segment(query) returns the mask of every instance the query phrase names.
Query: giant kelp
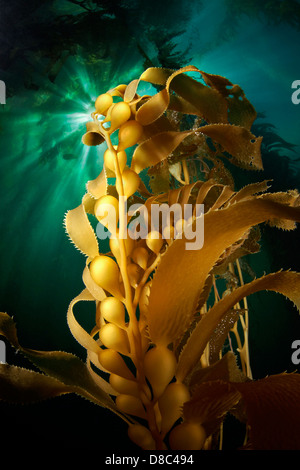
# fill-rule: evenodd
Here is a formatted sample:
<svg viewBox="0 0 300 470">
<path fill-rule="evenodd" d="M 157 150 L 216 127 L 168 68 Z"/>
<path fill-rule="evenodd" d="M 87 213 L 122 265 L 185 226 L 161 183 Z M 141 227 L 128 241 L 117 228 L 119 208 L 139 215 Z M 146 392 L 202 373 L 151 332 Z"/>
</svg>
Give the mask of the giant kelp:
<svg viewBox="0 0 300 470">
<path fill-rule="evenodd" d="M 9 314 L 1 313 L 0 332 L 40 370 L 42 374 L 2 363 L 0 396 L 2 400 L 25 403 L 74 392 L 117 414 L 128 424 L 128 435 L 132 441 L 144 450 L 163 449 L 193 450 L 222 448 L 224 418 L 230 413 L 245 425 L 244 449 L 299 449 L 299 374 L 283 373 L 256 380 L 252 375 L 250 359 L 248 296 L 265 289 L 282 294 L 300 308 L 300 273 L 283 270 L 244 282 L 241 259 L 260 250 L 259 225 L 266 223 L 275 229 L 294 230 L 300 219 L 299 194 L 293 189 L 286 192 L 269 192 L 270 182 L 264 180 L 236 189 L 228 164 L 258 172 L 263 166 L 260 149 L 262 138 L 251 131 L 257 114 L 241 88 L 223 77 L 206 73 L 191 65 L 177 70 L 150 68 L 127 85 L 121 84 L 99 96 L 82 141 L 87 146 L 107 145 L 103 167 L 95 179 L 88 182 L 80 204 L 66 213 L 65 228 L 70 239 L 86 258 L 82 277 L 84 288 L 70 303 L 66 317 L 71 333 L 87 352 L 86 364 L 70 353 L 32 350 L 20 345 L 15 324 Z M 89 331 L 77 320 L 74 308 L 78 302 L 91 302 L 95 307 L 94 327 Z M 181 217 L 170 216 L 166 224 L 153 225 L 152 208 L 172 207 L 175 203 Z M 138 95 L 140 82 L 154 84 L 156 92 L 152 95 Z M 198 236 L 197 229 L 204 227 L 204 243 L 190 250 L 189 245 Z M 228 336 L 235 339 L 236 347 L 225 353 L 224 346 Z M 104 250 L 104 233 L 109 234 L 109 252 Z M 192 212 L 186 218 L 184 210 L 188 205 Z M 99 222 L 97 234 L 93 227 L 95 221 Z M 227 279 L 226 290 L 222 290 L 223 279 Z"/>
</svg>

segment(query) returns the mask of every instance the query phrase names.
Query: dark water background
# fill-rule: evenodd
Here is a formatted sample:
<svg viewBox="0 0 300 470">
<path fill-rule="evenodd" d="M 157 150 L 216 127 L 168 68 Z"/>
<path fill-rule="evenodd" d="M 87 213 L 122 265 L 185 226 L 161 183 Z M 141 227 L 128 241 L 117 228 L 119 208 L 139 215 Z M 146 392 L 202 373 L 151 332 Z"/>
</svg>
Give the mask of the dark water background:
<svg viewBox="0 0 300 470">
<path fill-rule="evenodd" d="M 264 172 L 236 171 L 237 186 L 268 178 L 273 178 L 273 190 L 300 189 L 300 106 L 292 103 L 292 82 L 300 79 L 300 5 L 298 1 L 215 0 L 208 2 L 194 1 L 76 1 L 0 0 L 0 78 L 6 82 L 6 105 L 0 105 L 0 140 L 1 262 L 0 309 L 14 316 L 18 326 L 20 342 L 25 346 L 36 349 L 65 350 L 84 358 L 84 352 L 71 335 L 66 324 L 66 313 L 69 303 L 83 288 L 81 277 L 85 258 L 70 244 L 63 227 L 64 213 L 80 204 L 87 181 L 96 177 L 102 164 L 103 148 L 87 150 L 80 141 L 95 98 L 110 88 L 138 77 L 145 68 L 152 65 L 176 68 L 190 63 L 207 72 L 222 75 L 241 86 L 261 117 L 255 123 L 259 135 L 265 135 L 263 150 Z M 2 428 L 1 442 L 41 442 L 54 447 L 64 442 L 84 445 L 91 438 L 91 446 L 111 450 L 132 448 L 126 437 L 126 426 L 111 414 L 75 397 L 63 397 L 43 404 L 25 407 L 5 406 L 1 404 Z M 255 378 L 296 369 L 291 360 L 291 342 L 300 338 L 299 315 L 291 303 L 277 294 L 261 293 L 249 298 L 250 318 L 251 363 Z M 299 228 L 293 233 L 263 227 L 262 252 L 248 260 L 257 276 L 283 268 L 299 270 Z M 24 363 L 7 345 L 8 362 L 16 364 Z"/>
</svg>

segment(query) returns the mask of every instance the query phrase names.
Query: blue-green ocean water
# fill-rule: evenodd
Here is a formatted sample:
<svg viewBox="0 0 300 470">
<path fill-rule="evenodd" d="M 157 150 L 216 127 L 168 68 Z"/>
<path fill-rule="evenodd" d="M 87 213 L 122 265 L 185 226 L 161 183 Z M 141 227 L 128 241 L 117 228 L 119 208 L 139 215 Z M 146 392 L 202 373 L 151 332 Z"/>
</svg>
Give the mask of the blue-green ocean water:
<svg viewBox="0 0 300 470">
<path fill-rule="evenodd" d="M 0 145 L 1 257 L 0 309 L 14 316 L 17 322 L 20 339 L 26 346 L 38 349 L 63 349 L 84 357 L 84 353 L 68 331 L 66 313 L 69 303 L 83 288 L 81 276 L 85 260 L 69 241 L 63 227 L 64 213 L 80 204 L 86 182 L 96 177 L 101 169 L 104 148 L 90 149 L 83 146 L 81 140 L 96 97 L 110 88 L 138 77 L 147 66 L 177 67 L 192 64 L 207 72 L 222 75 L 241 86 L 261 117 L 255 124 L 271 124 L 272 135 L 266 135 L 266 147 L 263 154 L 265 171 L 252 173 L 239 171 L 237 184 L 241 186 L 250 181 L 273 178 L 273 190 L 300 189 L 300 105 L 292 103 L 292 83 L 300 78 L 300 3 L 294 1 L 246 2 L 235 0 L 152 2 L 132 0 L 127 2 L 83 1 L 6 1 L 0 0 L 0 79 L 6 83 L 6 104 L 0 104 Z M 250 334 L 252 368 L 256 378 L 296 368 L 291 362 L 291 341 L 300 338 L 299 314 L 288 301 L 275 294 L 263 293 L 252 297 L 249 301 L 251 312 Z M 91 422 L 100 429 L 102 418 L 112 431 L 123 435 L 126 428 L 118 418 L 78 400 L 78 419 L 74 413 L 73 402 L 63 398 L 50 403 L 21 411 L 9 408 L 5 413 L 8 428 L 6 439 L 10 434 L 9 416 L 14 416 L 23 426 L 32 419 L 32 431 L 43 425 L 44 436 L 56 443 L 69 438 L 70 433 L 78 441 L 86 435 L 81 429 Z M 257 276 L 279 269 L 299 269 L 299 229 L 291 233 L 263 227 L 262 252 L 252 258 L 251 265 Z M 116 443 L 108 432 L 98 446 L 114 449 Z M 9 349 L 9 361 L 14 362 L 20 360 Z M 120 449 L 130 445 L 125 438 L 118 444 Z M 43 421 L 38 410 L 44 413 Z"/>
</svg>

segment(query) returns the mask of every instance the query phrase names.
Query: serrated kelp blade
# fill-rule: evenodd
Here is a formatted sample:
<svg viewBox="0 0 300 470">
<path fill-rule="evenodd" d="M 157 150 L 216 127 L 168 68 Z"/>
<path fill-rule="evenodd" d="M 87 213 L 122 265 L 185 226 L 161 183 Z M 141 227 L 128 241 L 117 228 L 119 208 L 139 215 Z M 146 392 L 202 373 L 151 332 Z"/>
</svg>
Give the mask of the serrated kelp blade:
<svg viewBox="0 0 300 470">
<path fill-rule="evenodd" d="M 247 380 L 247 378 L 240 369 L 238 365 L 236 356 L 233 352 L 229 351 L 223 357 L 207 367 L 201 367 L 201 365 L 194 371 L 189 380 L 188 383 L 190 391 L 196 390 L 199 385 L 204 382 L 218 380 L 229 382 L 243 382 Z"/>
<path fill-rule="evenodd" d="M 297 190 L 290 190 L 286 192 L 282 192 L 262 194 L 259 198 L 270 200 L 294 207 L 300 207 L 300 198 L 299 194 Z M 269 225 L 283 230 L 294 230 L 296 227 L 296 223 L 292 220 L 288 220 L 280 218 L 275 218 L 269 221 Z"/>
<path fill-rule="evenodd" d="M 268 184 L 270 180 L 266 180 L 259 182 L 251 183 L 243 187 L 238 191 L 236 192 L 229 202 L 231 204 L 245 200 L 259 193 L 261 193 L 267 191 L 270 187 Z"/>
<path fill-rule="evenodd" d="M 99 249 L 97 239 L 94 231 L 90 223 L 86 213 L 84 205 L 82 203 L 76 208 L 68 211 L 65 216 L 64 222 L 67 234 L 75 246 L 80 251 L 89 258 L 93 258 L 98 255 Z"/>
<path fill-rule="evenodd" d="M 18 404 L 27 404 L 39 402 L 47 399 L 56 397 L 65 394 L 74 392 L 73 388 L 68 386 L 51 377 L 26 369 L 12 365 L 6 364 L 0 364 L 0 400 L 11 403 Z"/>
<path fill-rule="evenodd" d="M 0 333 L 7 338 L 14 348 L 21 352 L 29 361 L 41 371 L 65 385 L 71 387 L 79 394 L 103 406 L 114 407 L 112 400 L 106 392 L 107 388 L 106 382 L 100 376 L 97 385 L 91 376 L 86 364 L 81 361 L 78 357 L 70 353 L 59 351 L 43 351 L 24 348 L 18 341 L 16 326 L 12 318 L 5 313 L 0 312 Z M 101 380 L 102 390 L 99 386 Z"/>
<path fill-rule="evenodd" d="M 219 75 L 211 74 L 201 71 L 202 76 L 206 84 L 220 92 L 226 99 L 228 104 L 228 117 L 231 124 L 237 124 L 250 129 L 257 116 L 256 110 L 246 97 L 242 89 L 237 85 L 232 83 L 226 78 Z"/>
<path fill-rule="evenodd" d="M 236 160 L 244 165 L 249 169 L 263 170 L 263 166 L 261 156 L 261 145 L 262 137 L 257 137 L 244 127 L 238 125 L 224 124 L 211 124 L 198 128 L 198 131 L 203 133 L 221 146 L 223 151 L 228 153 L 233 156 Z"/>
<path fill-rule="evenodd" d="M 87 192 L 94 198 L 97 199 L 106 194 L 107 190 L 107 178 L 106 171 L 103 167 L 103 169 L 99 175 L 93 180 L 88 181 L 86 185 Z"/>
<path fill-rule="evenodd" d="M 149 299 L 148 317 L 147 318 L 151 340 L 155 343 L 167 345 L 174 341 L 186 331 L 192 319 L 200 295 L 210 272 L 224 252 L 245 235 L 251 227 L 274 218 L 282 218 L 300 221 L 300 209 L 283 205 L 269 200 L 259 199 L 251 199 L 221 210 L 208 212 L 204 216 L 204 244 L 200 250 L 192 250 L 186 249 L 186 245 L 189 241 L 183 237 L 175 240 L 162 257 L 153 279 Z"/>
<path fill-rule="evenodd" d="M 289 271 L 280 271 L 262 277 L 235 289 L 233 292 L 224 297 L 209 310 L 201 319 L 193 331 L 186 344 L 179 358 L 178 366 L 176 376 L 179 380 L 184 380 L 197 364 L 208 342 L 213 336 L 215 331 L 222 320 L 235 305 L 244 298 L 259 291 L 268 290 L 282 294 L 295 304 L 298 310 L 300 309 L 300 273 Z M 232 326 L 230 322 L 223 325 L 224 330 L 224 334 L 228 333 Z"/>
</svg>

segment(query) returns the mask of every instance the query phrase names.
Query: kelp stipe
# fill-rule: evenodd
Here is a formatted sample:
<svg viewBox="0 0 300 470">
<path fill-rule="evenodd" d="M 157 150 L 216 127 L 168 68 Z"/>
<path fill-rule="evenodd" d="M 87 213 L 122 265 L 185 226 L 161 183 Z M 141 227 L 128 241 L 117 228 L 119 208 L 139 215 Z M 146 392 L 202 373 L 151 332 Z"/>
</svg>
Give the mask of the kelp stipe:
<svg viewBox="0 0 300 470">
<path fill-rule="evenodd" d="M 76 393 L 115 413 L 128 424 L 128 437 L 143 450 L 183 450 L 222 449 L 224 418 L 230 413 L 245 424 L 244 449 L 299 449 L 300 392 L 300 375 L 284 373 L 256 380 L 252 376 L 250 357 L 248 296 L 263 289 L 278 292 L 290 299 L 300 309 L 300 273 L 288 271 L 272 273 L 245 283 L 240 261 L 242 257 L 259 251 L 259 224 L 266 223 L 283 230 L 293 230 L 300 219 L 299 198 L 297 191 L 269 193 L 269 181 L 254 182 L 235 192 L 233 179 L 228 167 L 232 164 L 251 170 L 262 170 L 260 147 L 262 139 L 250 131 L 257 114 L 240 88 L 222 77 L 205 73 L 191 65 L 178 70 L 151 68 L 127 85 L 122 84 L 97 97 L 92 118 L 82 139 L 84 144 L 93 146 L 105 143 L 104 165 L 96 179 L 88 182 L 80 205 L 65 214 L 66 234 L 87 259 L 82 276 L 84 288 L 70 303 L 67 315 L 69 330 L 87 352 L 86 364 L 70 353 L 34 351 L 19 345 L 14 321 L 5 313 L 1 314 L 0 332 L 41 370 L 41 374 L 5 364 L 0 365 L 1 379 L 0 398 L 7 401 L 29 402 L 68 393 Z M 170 216 L 167 224 L 153 227 L 150 208 L 175 205 L 183 210 L 188 203 L 193 209 L 192 216 L 176 220 Z M 73 311 L 74 305 L 82 301 L 92 302 L 96 305 L 95 326 L 89 333 L 78 322 Z M 200 217 L 204 224 L 205 236 L 203 247 L 196 250 L 187 250 L 187 229 L 195 226 Z M 92 227 L 91 216 L 110 232 L 109 252 L 103 252 L 102 243 Z M 153 96 L 137 94 L 140 81 L 152 83 L 158 91 Z M 236 347 L 225 353 L 224 345 L 230 333 L 235 339 Z M 187 75 L 188 71 L 202 78 L 203 83 Z M 203 205 L 204 214 L 196 214 L 197 205 Z M 220 282 L 225 279 L 227 283 L 223 291 Z M 134 203 L 135 211 L 129 209 Z"/>
</svg>

